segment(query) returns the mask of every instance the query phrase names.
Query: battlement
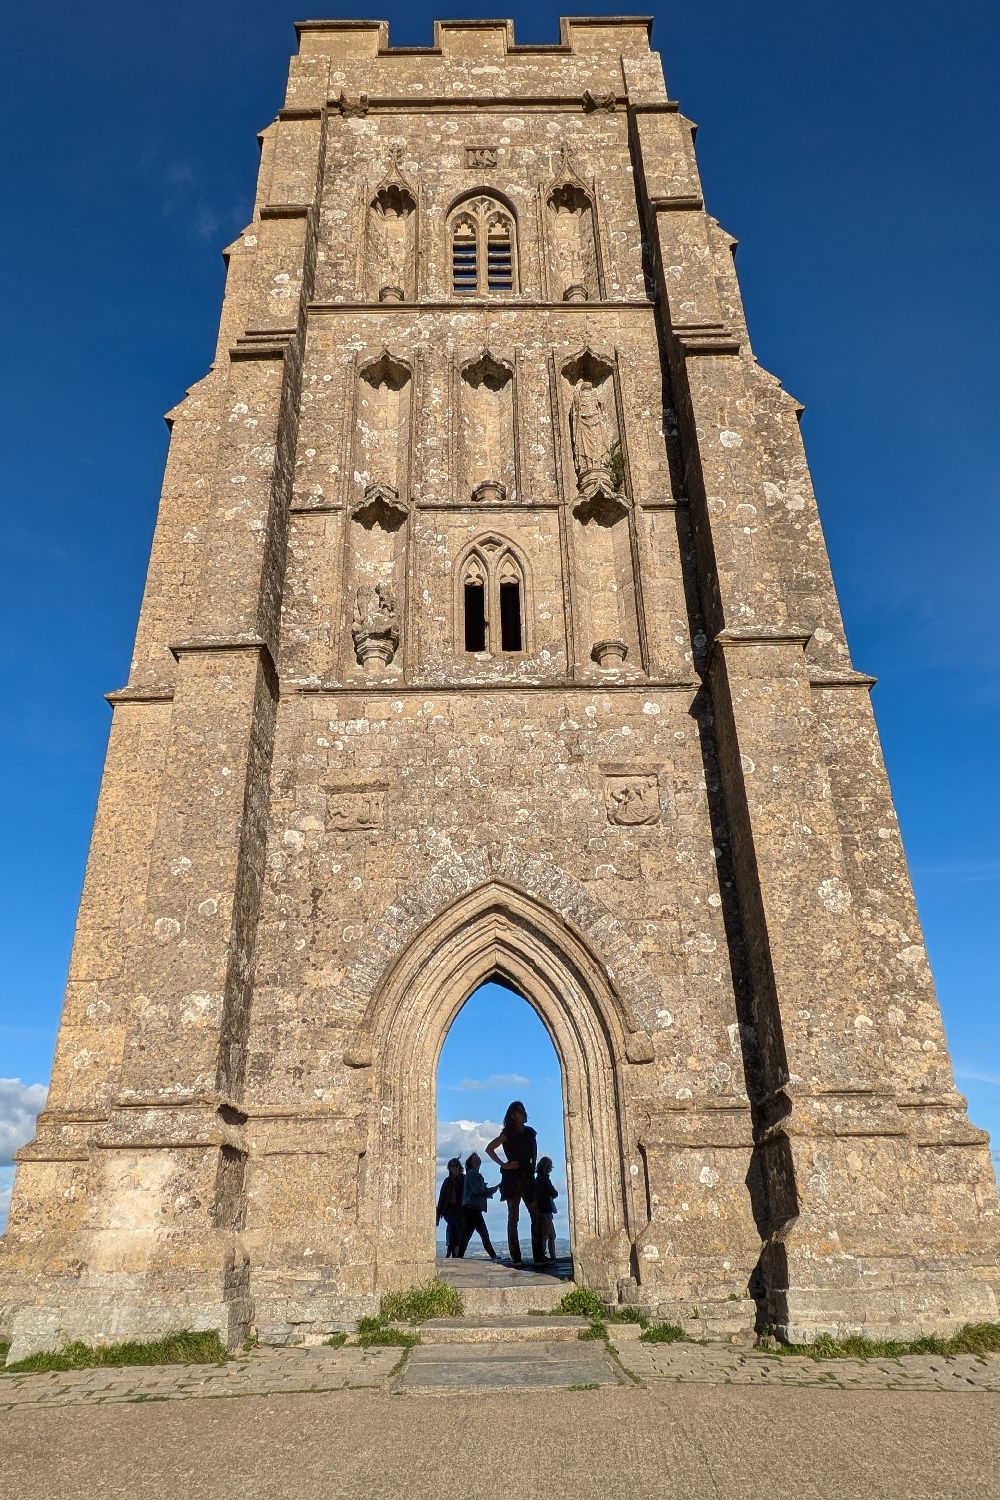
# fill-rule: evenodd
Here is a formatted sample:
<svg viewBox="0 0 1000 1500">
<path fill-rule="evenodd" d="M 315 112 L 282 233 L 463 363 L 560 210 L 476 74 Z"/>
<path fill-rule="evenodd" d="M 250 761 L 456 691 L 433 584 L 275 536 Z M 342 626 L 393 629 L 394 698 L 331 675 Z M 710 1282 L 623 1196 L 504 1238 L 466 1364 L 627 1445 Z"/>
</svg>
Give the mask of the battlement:
<svg viewBox="0 0 1000 1500">
<path fill-rule="evenodd" d="M 652 16 L 589 16 L 560 18 L 560 35 L 558 43 L 517 44 L 511 19 L 435 20 L 431 46 L 391 46 L 388 22 L 376 20 L 306 20 L 294 23 L 302 53 L 372 58 L 394 56 L 469 56 L 472 51 L 492 58 L 513 53 L 573 54 L 583 56 L 614 51 L 630 56 L 650 51 Z"/>
<path fill-rule="evenodd" d="M 364 95 L 374 105 L 384 101 L 396 106 L 414 101 L 427 108 L 438 102 L 486 104 L 511 100 L 546 102 L 579 98 L 585 93 L 606 101 L 666 101 L 665 86 L 658 56 L 650 48 L 652 18 L 647 16 L 562 17 L 558 43 L 518 44 L 510 19 L 435 20 L 431 46 L 390 46 L 388 22 L 375 20 L 307 20 L 296 23 L 300 51 L 292 60 L 286 108 L 315 110 L 344 92 L 349 96 Z"/>
</svg>

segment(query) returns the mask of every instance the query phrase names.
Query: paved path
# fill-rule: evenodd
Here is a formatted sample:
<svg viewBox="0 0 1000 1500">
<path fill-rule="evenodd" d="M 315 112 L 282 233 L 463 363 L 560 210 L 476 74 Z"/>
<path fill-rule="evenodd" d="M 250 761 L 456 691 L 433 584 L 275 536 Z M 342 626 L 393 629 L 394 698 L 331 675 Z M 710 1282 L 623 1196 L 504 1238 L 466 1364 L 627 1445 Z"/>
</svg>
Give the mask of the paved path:
<svg viewBox="0 0 1000 1500">
<path fill-rule="evenodd" d="M 989 1396 L 1000 1394 L 1000 1356 L 911 1356 L 896 1360 L 830 1360 L 768 1355 L 725 1346 L 685 1344 L 647 1345 L 623 1336 L 608 1351 L 600 1341 L 420 1345 L 409 1354 L 397 1348 L 310 1348 L 255 1351 L 223 1365 L 158 1366 L 29 1375 L 0 1375 L 0 1415 L 33 1407 L 82 1406 L 206 1398 L 324 1393 L 365 1388 L 400 1394 L 466 1390 L 472 1392 L 619 1384 L 797 1387 L 925 1392 Z"/>
<path fill-rule="evenodd" d="M 954 1395 L 917 1391 L 868 1391 L 720 1386 L 657 1380 L 646 1386 L 434 1396 L 351 1390 L 219 1400 L 194 1399 L 93 1406 L 86 1411 L 26 1406 L 0 1417 L 0 1493 L 26 1500 L 155 1500 L 177 1493 L 189 1500 L 319 1500 L 437 1500 L 446 1495 L 485 1500 L 510 1492 L 522 1500 L 701 1500 L 746 1500 L 747 1495 L 787 1494 L 799 1500 L 996 1500 L 1000 1467 L 1000 1398 L 987 1394 Z"/>
</svg>

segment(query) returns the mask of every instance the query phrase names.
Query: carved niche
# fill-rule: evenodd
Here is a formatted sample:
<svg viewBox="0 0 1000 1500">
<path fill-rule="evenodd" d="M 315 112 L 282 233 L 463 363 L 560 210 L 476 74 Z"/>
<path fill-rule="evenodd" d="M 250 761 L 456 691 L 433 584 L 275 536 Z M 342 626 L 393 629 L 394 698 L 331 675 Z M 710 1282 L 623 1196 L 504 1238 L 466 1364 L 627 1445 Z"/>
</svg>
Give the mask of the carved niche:
<svg viewBox="0 0 1000 1500">
<path fill-rule="evenodd" d="M 407 477 L 410 421 L 411 371 L 406 363 L 383 350 L 379 357 L 361 368 L 359 373 L 355 451 L 355 478 L 366 489 L 379 484 L 399 493 L 405 493 Z"/>
<path fill-rule="evenodd" d="M 417 195 L 402 173 L 402 147 L 393 147 L 388 169 L 368 205 L 366 219 L 366 288 L 368 295 L 382 301 L 404 301 L 415 297 L 417 247 Z"/>
<path fill-rule="evenodd" d="M 398 602 L 405 594 L 407 521 L 409 514 L 409 461 L 412 391 L 412 378 L 409 366 L 384 349 L 379 356 L 359 369 L 354 458 L 354 493 L 349 504 L 350 521 L 346 539 L 345 589 L 351 612 L 348 624 L 355 662 L 367 672 L 382 672 L 393 663 L 401 641 L 403 611 Z"/>
<path fill-rule="evenodd" d="M 591 515 L 604 515 L 609 523 L 626 513 L 630 505 L 625 485 L 624 459 L 618 421 L 612 363 L 597 355 L 588 347 L 564 366 L 562 374 L 567 387 L 569 437 L 578 495 L 574 508 L 583 520 Z"/>
<path fill-rule="evenodd" d="M 591 192 L 572 166 L 564 144 L 556 175 L 545 195 L 547 234 L 554 295 L 568 302 L 582 302 L 599 296 L 597 243 L 594 207 Z"/>
<path fill-rule="evenodd" d="M 463 493 L 478 503 L 502 503 L 515 494 L 515 443 L 513 367 L 485 349 L 475 358 L 460 367 L 460 466 Z"/>
<path fill-rule="evenodd" d="M 561 373 L 568 442 L 577 489 L 570 502 L 578 525 L 573 528 L 572 539 L 576 575 L 587 580 L 586 588 L 574 591 L 575 636 L 592 661 L 603 670 L 622 669 L 637 637 L 635 578 L 630 529 L 627 523 L 632 504 L 626 485 L 625 463 L 618 416 L 613 363 L 587 347 L 563 365 Z"/>
</svg>

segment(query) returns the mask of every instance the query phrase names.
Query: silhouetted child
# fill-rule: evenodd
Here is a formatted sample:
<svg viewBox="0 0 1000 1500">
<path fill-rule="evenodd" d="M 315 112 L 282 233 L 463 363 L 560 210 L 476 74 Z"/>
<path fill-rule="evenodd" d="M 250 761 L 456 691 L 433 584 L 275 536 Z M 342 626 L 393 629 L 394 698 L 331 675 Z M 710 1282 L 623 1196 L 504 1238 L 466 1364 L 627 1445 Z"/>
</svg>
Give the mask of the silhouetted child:
<svg viewBox="0 0 1000 1500">
<path fill-rule="evenodd" d="M 448 1174 L 441 1185 L 436 1212 L 436 1225 L 444 1219 L 446 1225 L 446 1258 L 457 1258 L 461 1253 L 463 1234 L 463 1209 L 464 1177 L 461 1161 L 456 1157 L 448 1161 Z"/>
<path fill-rule="evenodd" d="M 479 1233 L 483 1246 L 492 1261 L 497 1261 L 497 1256 L 490 1239 L 484 1215 L 488 1199 L 499 1187 L 488 1188 L 480 1171 L 481 1159 L 474 1151 L 466 1160 L 463 1200 L 463 1237 L 459 1255 L 463 1257 L 474 1232 Z"/>
<path fill-rule="evenodd" d="M 539 1237 L 547 1252 L 548 1258 L 554 1262 L 556 1256 L 554 1219 L 555 1201 L 559 1193 L 550 1180 L 553 1163 L 549 1157 L 543 1157 L 538 1161 L 534 1192 L 534 1210 L 539 1229 Z"/>
</svg>

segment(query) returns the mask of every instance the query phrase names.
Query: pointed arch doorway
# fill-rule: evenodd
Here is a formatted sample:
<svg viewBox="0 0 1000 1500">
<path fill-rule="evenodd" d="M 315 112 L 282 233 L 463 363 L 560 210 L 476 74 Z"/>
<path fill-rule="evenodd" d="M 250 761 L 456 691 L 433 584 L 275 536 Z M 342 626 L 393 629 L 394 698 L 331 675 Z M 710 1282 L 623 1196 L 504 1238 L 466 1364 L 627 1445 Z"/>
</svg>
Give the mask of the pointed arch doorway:
<svg viewBox="0 0 1000 1500">
<path fill-rule="evenodd" d="M 437 1069 L 436 1182 L 439 1189 L 447 1174 L 448 1159 L 458 1157 L 464 1165 L 473 1150 L 481 1157 L 483 1175 L 490 1187 L 501 1182 L 501 1171 L 486 1155 L 486 1145 L 499 1134 L 506 1109 L 515 1098 L 523 1102 L 537 1137 L 537 1158 L 552 1160 L 551 1180 L 557 1191 L 554 1216 L 559 1274 L 569 1274 L 565 1130 L 565 1092 L 560 1062 L 547 1028 L 532 1006 L 498 973 L 474 990 L 456 1016 L 443 1041 Z M 510 1259 L 506 1205 L 496 1192 L 488 1201 L 485 1217 L 491 1243 L 502 1261 Z M 519 1243 L 525 1261 L 532 1259 L 531 1220 L 525 1209 L 520 1210 Z M 465 1255 L 467 1260 L 482 1259 L 487 1253 L 477 1233 L 472 1236 Z M 446 1247 L 446 1223 L 438 1225 L 436 1248 L 440 1270 Z"/>
<path fill-rule="evenodd" d="M 563 1077 L 569 1238 L 576 1280 L 615 1295 L 618 1281 L 632 1274 L 636 1219 L 628 1148 L 635 1135 L 625 1114 L 626 1009 L 588 944 L 545 904 L 504 882 L 492 881 L 455 899 L 407 944 L 379 986 L 366 1017 L 364 1052 L 371 1059 L 373 1098 L 362 1186 L 362 1215 L 374 1234 L 376 1292 L 408 1285 L 433 1275 L 435 1260 L 436 1073 L 441 1048 L 451 1024 L 471 994 L 495 975 L 529 1003 L 544 1023 L 559 1059 Z"/>
</svg>

